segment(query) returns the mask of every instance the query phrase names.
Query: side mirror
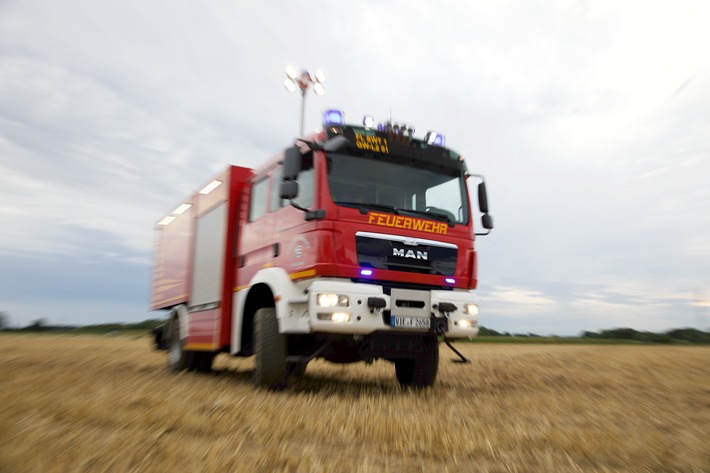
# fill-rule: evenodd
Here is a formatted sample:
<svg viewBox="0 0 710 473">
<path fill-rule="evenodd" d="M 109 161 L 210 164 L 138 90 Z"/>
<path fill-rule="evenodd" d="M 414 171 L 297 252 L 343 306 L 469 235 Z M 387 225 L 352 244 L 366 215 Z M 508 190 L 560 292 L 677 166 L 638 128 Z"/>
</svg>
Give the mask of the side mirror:
<svg viewBox="0 0 710 473">
<path fill-rule="evenodd" d="M 295 181 L 302 169 L 302 158 L 299 147 L 294 146 L 286 149 L 283 164 L 283 181 Z"/>
<path fill-rule="evenodd" d="M 295 199 L 298 195 L 299 186 L 297 181 L 293 180 L 287 181 L 282 181 L 280 185 L 280 199 L 290 200 Z"/>
<path fill-rule="evenodd" d="M 494 228 L 493 217 L 486 213 L 484 214 L 483 214 L 481 219 L 483 228 L 488 229 L 486 230 L 491 230 Z"/>
<path fill-rule="evenodd" d="M 478 185 L 478 206 L 482 215 L 481 220 L 481 226 L 488 231 L 482 233 L 475 232 L 476 235 L 488 235 L 494 227 L 493 218 L 488 214 L 489 210 L 485 180 L 484 175 L 472 174 L 467 174 L 467 177 L 475 177 L 481 181 Z"/>
<path fill-rule="evenodd" d="M 485 182 L 478 183 L 478 202 L 480 211 L 484 214 L 486 214 L 489 212 L 487 198 L 487 194 L 486 189 Z M 484 224 L 484 228 L 487 228 Z"/>
</svg>

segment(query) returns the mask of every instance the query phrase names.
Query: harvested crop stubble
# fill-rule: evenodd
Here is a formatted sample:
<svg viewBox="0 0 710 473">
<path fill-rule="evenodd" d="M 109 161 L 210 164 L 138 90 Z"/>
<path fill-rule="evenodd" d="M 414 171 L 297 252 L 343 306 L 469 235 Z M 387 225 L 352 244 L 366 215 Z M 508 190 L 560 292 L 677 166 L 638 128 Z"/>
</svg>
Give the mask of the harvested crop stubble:
<svg viewBox="0 0 710 473">
<path fill-rule="evenodd" d="M 252 359 L 216 358 L 214 374 L 182 373 L 172 376 L 166 368 L 166 354 L 149 350 L 149 340 L 124 337 L 2 335 L 0 339 L 0 472 L 129 471 L 337 471 L 342 472 L 479 471 L 502 472 L 575 471 L 593 472 L 650 471 L 709 472 L 710 468 L 710 353 L 709 347 L 458 344 L 472 364 L 453 364 L 444 346 L 437 385 L 427 390 L 400 389 L 395 379 L 393 366 L 386 362 L 340 366 L 317 361 L 310 364 L 304 378 L 282 393 L 256 389 L 251 384 Z"/>
</svg>

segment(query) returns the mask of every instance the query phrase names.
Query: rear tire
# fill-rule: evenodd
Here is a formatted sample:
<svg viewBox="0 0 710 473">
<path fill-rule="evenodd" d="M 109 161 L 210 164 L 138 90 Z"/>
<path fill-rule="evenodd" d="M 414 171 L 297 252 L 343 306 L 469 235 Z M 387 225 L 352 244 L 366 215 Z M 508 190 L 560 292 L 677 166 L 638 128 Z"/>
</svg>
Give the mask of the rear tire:
<svg viewBox="0 0 710 473">
<path fill-rule="evenodd" d="M 278 323 L 275 308 L 260 308 L 254 316 L 254 351 L 256 360 L 253 378 L 255 385 L 278 389 L 285 387 L 287 378 L 286 363 L 286 337 L 278 332 Z"/>
<path fill-rule="evenodd" d="M 439 352 L 438 340 L 435 338 L 427 338 L 423 340 L 423 351 L 414 358 L 398 360 L 394 360 L 396 376 L 399 383 L 403 386 L 410 386 L 418 388 L 428 387 L 434 384 L 438 372 Z"/>
<path fill-rule="evenodd" d="M 168 367 L 173 372 L 179 372 L 185 370 L 190 370 L 194 369 L 194 365 L 195 353 L 184 349 L 184 340 L 180 337 L 179 318 L 174 318 L 171 323 L 169 328 L 168 351 Z"/>
<path fill-rule="evenodd" d="M 213 360 L 216 354 L 212 352 L 194 352 L 194 369 L 199 372 L 206 373 L 211 372 Z"/>
</svg>

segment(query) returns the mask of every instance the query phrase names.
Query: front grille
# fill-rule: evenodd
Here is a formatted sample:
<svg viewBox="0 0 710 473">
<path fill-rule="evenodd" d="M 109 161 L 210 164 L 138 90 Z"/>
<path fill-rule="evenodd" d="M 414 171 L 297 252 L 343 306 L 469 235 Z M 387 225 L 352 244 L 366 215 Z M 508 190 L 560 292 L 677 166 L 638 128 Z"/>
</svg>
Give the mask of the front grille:
<svg viewBox="0 0 710 473">
<path fill-rule="evenodd" d="M 375 238 L 368 236 L 356 235 L 356 245 L 359 265 L 363 268 L 383 269 L 397 271 L 447 276 L 451 276 L 455 274 L 457 259 L 457 249 L 450 245 L 440 246 L 433 242 L 418 243 L 414 245 L 408 245 L 403 241 L 379 237 Z"/>
</svg>

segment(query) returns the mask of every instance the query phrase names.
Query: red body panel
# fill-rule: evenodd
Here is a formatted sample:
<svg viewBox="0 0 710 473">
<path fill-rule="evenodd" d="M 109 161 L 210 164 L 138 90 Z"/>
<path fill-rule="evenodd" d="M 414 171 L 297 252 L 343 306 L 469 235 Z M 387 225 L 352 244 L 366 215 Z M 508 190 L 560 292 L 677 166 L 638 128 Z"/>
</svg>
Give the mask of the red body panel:
<svg viewBox="0 0 710 473">
<path fill-rule="evenodd" d="M 158 226 L 153 274 L 151 301 L 151 310 L 169 308 L 188 301 L 189 294 L 189 264 L 191 252 L 193 217 L 191 208 L 184 213 L 176 216 L 175 220 L 168 225 L 162 225 Z"/>
</svg>

